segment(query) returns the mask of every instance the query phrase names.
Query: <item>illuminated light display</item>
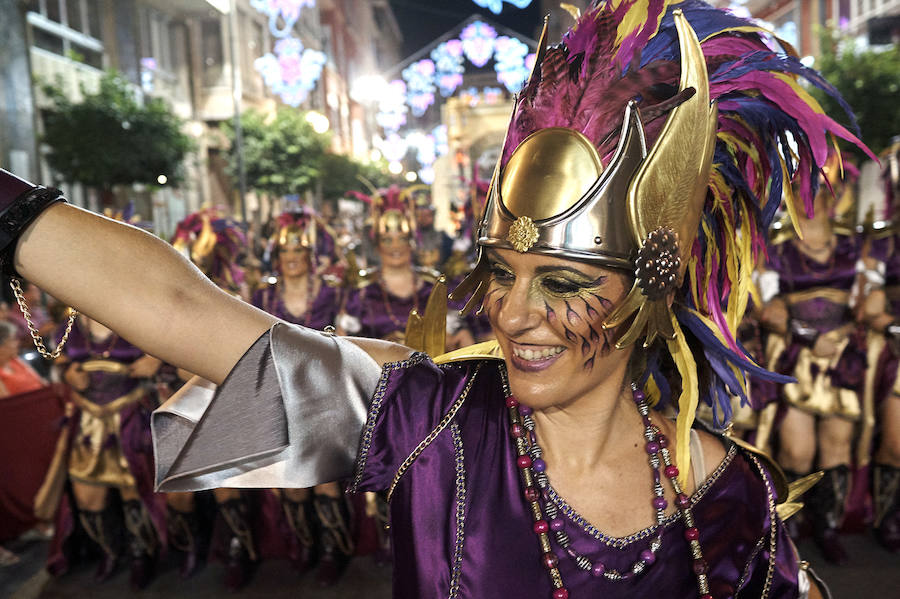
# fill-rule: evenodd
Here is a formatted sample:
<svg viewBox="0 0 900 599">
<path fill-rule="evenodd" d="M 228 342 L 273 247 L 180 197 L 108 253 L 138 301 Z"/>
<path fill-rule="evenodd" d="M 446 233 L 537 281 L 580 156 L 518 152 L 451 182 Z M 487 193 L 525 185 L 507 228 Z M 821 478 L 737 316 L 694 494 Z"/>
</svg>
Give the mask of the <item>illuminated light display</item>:
<svg viewBox="0 0 900 599">
<path fill-rule="evenodd" d="M 418 176 L 422 183 L 429 185 L 433 184 L 435 179 L 435 172 L 432 166 L 425 166 L 418 171 Z"/>
<path fill-rule="evenodd" d="M 486 8 L 495 14 L 499 14 L 502 12 L 504 0 L 477 0 L 473 0 L 476 5 Z M 505 0 L 508 3 L 520 9 L 526 8 L 531 4 L 532 0 Z"/>
<path fill-rule="evenodd" d="M 280 38 L 289 36 L 300 15 L 301 11 L 305 7 L 311 8 L 315 7 L 315 0 L 250 0 L 250 5 L 259 12 L 265 14 L 269 17 L 269 28 L 273 36 Z M 284 25 L 279 28 L 279 18 Z"/>
<path fill-rule="evenodd" d="M 494 44 L 497 37 L 496 29 L 481 21 L 475 21 L 464 28 L 460 35 L 463 50 L 469 61 L 479 68 L 484 67 L 494 54 Z"/>
<path fill-rule="evenodd" d="M 415 116 L 422 116 L 435 101 L 435 75 L 436 69 L 434 61 L 430 59 L 421 59 L 403 70 L 402 75 L 407 85 L 407 103 Z"/>
<path fill-rule="evenodd" d="M 516 93 L 521 90 L 530 73 L 525 60 L 529 52 L 529 47 L 518 39 L 502 36 L 495 41 L 495 70 L 497 74 L 498 81 L 504 85 L 511 93 Z"/>
<path fill-rule="evenodd" d="M 397 79 L 387 84 L 385 91 L 379 100 L 379 111 L 376 116 L 376 122 L 388 132 L 395 132 L 407 123 L 407 119 L 408 107 L 406 106 L 407 90 L 406 84 L 403 80 Z"/>
<path fill-rule="evenodd" d="M 447 125 L 438 125 L 433 129 L 431 133 L 435 140 L 435 149 L 438 156 L 446 155 L 449 151 L 448 130 Z"/>
<path fill-rule="evenodd" d="M 307 97 L 309 93 L 315 86 L 320 76 L 326 60 L 325 54 L 319 51 L 305 48 L 299 39 L 288 37 L 280 40 L 275 44 L 274 53 L 268 53 L 254 61 L 254 67 L 262 76 L 267 86 L 282 99 L 284 103 L 293 107 L 299 106 Z"/>
<path fill-rule="evenodd" d="M 462 40 L 453 39 L 442 43 L 431 52 L 431 59 L 435 62 L 436 72 L 436 82 L 442 96 L 448 97 L 462 84 L 464 69 L 463 64 L 464 60 Z"/>
<path fill-rule="evenodd" d="M 387 137 L 377 143 L 376 146 L 381 152 L 385 159 L 390 162 L 401 162 L 405 157 L 408 151 L 409 147 L 405 139 L 396 133 L 389 133 Z"/>
</svg>

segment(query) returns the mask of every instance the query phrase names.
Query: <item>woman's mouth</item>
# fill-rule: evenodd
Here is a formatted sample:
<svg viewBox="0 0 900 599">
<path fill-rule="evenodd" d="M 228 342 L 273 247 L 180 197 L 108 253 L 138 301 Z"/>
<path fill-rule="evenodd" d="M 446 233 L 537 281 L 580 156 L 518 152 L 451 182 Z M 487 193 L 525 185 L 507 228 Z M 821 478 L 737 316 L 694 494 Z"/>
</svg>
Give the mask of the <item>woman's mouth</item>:
<svg viewBox="0 0 900 599">
<path fill-rule="evenodd" d="M 513 347 L 510 358 L 512 363 L 517 369 L 530 372 L 539 371 L 547 368 L 558 359 L 561 354 L 566 348 L 562 346 L 535 346 L 531 347 Z"/>
</svg>

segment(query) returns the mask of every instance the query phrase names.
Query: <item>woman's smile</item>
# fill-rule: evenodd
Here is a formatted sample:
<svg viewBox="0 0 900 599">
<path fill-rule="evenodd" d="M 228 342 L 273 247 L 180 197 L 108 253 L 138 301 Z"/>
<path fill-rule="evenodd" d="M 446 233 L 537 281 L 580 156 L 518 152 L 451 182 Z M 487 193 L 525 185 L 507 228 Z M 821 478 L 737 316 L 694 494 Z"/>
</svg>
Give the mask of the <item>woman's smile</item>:
<svg viewBox="0 0 900 599">
<path fill-rule="evenodd" d="M 518 369 L 531 372 L 543 370 L 555 363 L 566 350 L 565 346 L 551 345 L 543 345 L 523 344 L 511 343 L 512 353 L 510 360 L 514 367 Z"/>
</svg>

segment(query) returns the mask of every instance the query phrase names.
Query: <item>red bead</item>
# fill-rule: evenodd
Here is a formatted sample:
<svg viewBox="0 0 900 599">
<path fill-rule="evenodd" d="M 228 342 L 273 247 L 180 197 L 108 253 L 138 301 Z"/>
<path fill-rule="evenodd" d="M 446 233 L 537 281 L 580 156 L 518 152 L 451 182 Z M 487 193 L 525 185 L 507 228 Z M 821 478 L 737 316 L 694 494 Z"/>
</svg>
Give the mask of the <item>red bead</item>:
<svg viewBox="0 0 900 599">
<path fill-rule="evenodd" d="M 557 567 L 558 563 L 558 558 L 553 552 L 549 552 L 544 554 L 542 558 L 542 562 L 544 566 L 547 570 L 551 570 Z"/>
<path fill-rule="evenodd" d="M 676 497 L 675 502 L 676 506 L 680 509 L 685 509 L 690 505 L 690 501 L 687 495 L 683 493 L 679 493 Z"/>
<path fill-rule="evenodd" d="M 714 599 L 712 595 L 710 594 L 705 594 L 701 596 L 700 599 Z"/>
<path fill-rule="evenodd" d="M 695 541 L 699 539 L 699 530 L 695 527 L 690 527 L 685 530 L 684 535 L 685 539 L 689 541 Z"/>
<path fill-rule="evenodd" d="M 525 430 L 523 426 L 517 423 L 510 426 L 510 434 L 515 438 L 519 438 L 524 436 Z"/>
<path fill-rule="evenodd" d="M 553 595 L 553 599 L 568 599 L 569 595 L 568 590 L 563 587 L 558 589 L 554 590 Z"/>
<path fill-rule="evenodd" d="M 525 499 L 530 502 L 534 502 L 539 499 L 540 495 L 537 489 L 533 487 L 527 487 L 524 492 Z"/>
<path fill-rule="evenodd" d="M 506 407 L 510 408 L 514 408 L 518 406 L 520 404 L 519 403 L 514 396 L 510 396 L 506 398 Z"/>
<path fill-rule="evenodd" d="M 679 475 L 679 471 L 676 465 L 669 465 L 665 467 L 664 472 L 667 477 L 671 479 L 675 478 Z"/>
<path fill-rule="evenodd" d="M 657 437 L 658 444 L 659 442 L 660 447 L 665 448 L 669 447 L 668 446 L 668 440 L 666 436 L 661 434 Z"/>
<path fill-rule="evenodd" d="M 527 455 L 522 455 L 517 458 L 517 464 L 520 469 L 524 469 L 530 467 L 532 464 L 532 458 Z"/>
<path fill-rule="evenodd" d="M 541 534 L 549 532 L 549 526 L 546 520 L 541 520 L 535 521 L 533 529 L 536 534 Z"/>
</svg>

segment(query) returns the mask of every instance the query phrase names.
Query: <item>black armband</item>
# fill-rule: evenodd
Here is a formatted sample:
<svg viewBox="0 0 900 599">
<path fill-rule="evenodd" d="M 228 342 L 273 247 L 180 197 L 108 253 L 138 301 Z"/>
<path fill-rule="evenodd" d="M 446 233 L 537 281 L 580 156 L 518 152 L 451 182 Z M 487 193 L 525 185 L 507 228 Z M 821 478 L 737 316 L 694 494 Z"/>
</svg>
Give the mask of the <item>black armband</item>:
<svg viewBox="0 0 900 599">
<path fill-rule="evenodd" d="M 17 277 L 13 264 L 17 242 L 22 233 L 42 211 L 54 203 L 66 201 L 61 191 L 31 184 L 0 168 L 0 273 L 10 277 Z"/>
</svg>

